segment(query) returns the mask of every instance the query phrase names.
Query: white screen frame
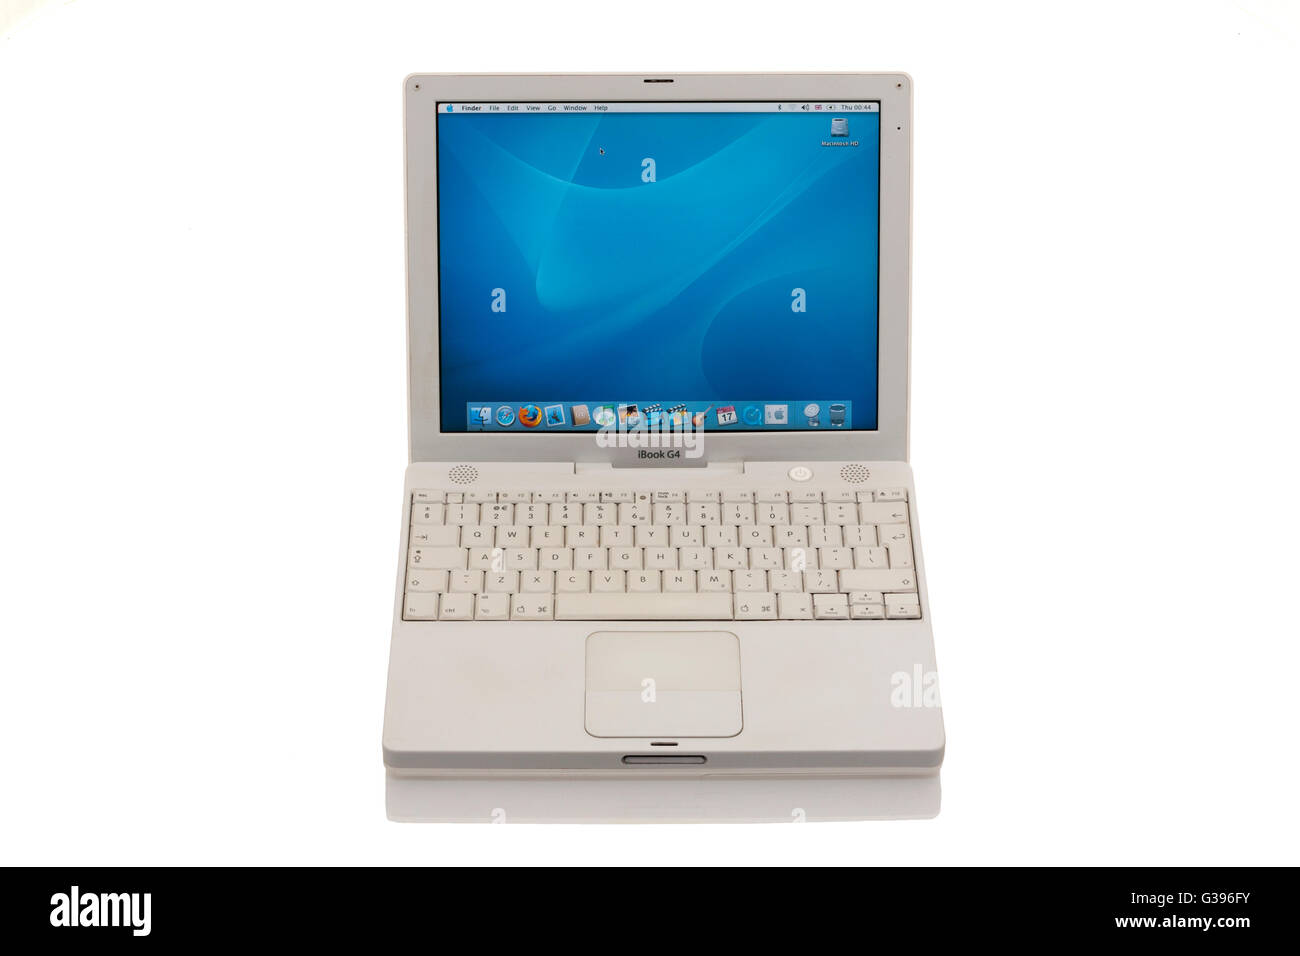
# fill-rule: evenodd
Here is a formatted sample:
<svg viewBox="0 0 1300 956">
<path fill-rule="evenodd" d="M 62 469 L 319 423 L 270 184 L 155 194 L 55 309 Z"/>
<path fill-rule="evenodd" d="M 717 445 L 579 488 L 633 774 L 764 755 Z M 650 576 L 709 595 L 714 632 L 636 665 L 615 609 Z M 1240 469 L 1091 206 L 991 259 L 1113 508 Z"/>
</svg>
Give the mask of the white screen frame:
<svg viewBox="0 0 1300 956">
<path fill-rule="evenodd" d="M 912 81 L 906 74 L 714 74 L 496 75 L 413 74 L 404 79 L 408 325 L 409 452 L 411 461 L 616 461 L 618 450 L 599 447 L 591 433 L 535 434 L 441 431 L 439 375 L 439 307 L 437 177 L 437 106 L 438 102 L 589 101 L 879 101 L 881 138 L 878 327 L 878 428 L 873 431 L 767 431 L 730 434 L 711 429 L 704 444 L 706 460 L 907 460 L 910 311 Z"/>
</svg>

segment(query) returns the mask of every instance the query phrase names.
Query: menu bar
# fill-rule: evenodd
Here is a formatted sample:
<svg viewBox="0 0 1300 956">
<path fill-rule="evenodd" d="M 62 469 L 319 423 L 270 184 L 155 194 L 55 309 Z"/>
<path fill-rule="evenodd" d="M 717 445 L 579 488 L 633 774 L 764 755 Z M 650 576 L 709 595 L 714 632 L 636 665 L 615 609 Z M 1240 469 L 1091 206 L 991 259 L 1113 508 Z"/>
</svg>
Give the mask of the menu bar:
<svg viewBox="0 0 1300 956">
<path fill-rule="evenodd" d="M 654 102 L 452 102 L 439 104 L 439 111 L 450 115 L 465 114 L 521 114 L 590 113 L 637 113 L 690 112 L 713 113 L 723 112 L 790 113 L 819 113 L 879 112 L 878 102 L 808 102 L 671 102 Z"/>
</svg>

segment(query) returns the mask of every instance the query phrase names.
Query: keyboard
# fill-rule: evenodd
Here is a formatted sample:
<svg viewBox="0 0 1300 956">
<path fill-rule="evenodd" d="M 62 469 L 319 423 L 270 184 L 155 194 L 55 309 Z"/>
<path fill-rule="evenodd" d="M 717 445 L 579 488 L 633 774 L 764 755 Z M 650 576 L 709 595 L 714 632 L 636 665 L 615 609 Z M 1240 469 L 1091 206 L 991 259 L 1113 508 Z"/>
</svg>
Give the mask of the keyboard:
<svg viewBox="0 0 1300 956">
<path fill-rule="evenodd" d="M 416 490 L 412 493 L 403 621 L 697 620 L 915 620 L 921 617 L 906 489 L 742 490 L 472 491 Z"/>
</svg>

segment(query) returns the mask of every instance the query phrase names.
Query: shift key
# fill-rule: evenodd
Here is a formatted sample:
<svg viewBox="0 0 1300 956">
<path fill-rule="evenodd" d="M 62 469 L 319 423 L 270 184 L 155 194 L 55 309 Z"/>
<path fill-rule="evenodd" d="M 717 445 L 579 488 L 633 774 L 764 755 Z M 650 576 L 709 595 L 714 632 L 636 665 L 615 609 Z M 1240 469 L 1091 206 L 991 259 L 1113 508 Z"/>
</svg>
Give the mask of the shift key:
<svg viewBox="0 0 1300 956">
<path fill-rule="evenodd" d="M 844 569 L 839 571 L 839 590 L 843 592 L 858 591 L 897 592 L 913 592 L 917 590 L 917 581 L 914 569 Z"/>
</svg>

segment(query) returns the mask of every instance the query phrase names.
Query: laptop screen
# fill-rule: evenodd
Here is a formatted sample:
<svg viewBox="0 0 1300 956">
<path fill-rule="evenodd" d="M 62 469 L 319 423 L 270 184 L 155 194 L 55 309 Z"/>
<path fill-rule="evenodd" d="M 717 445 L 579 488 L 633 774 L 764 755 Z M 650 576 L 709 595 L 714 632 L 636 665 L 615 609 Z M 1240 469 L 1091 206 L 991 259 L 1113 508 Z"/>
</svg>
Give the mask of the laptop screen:
<svg viewBox="0 0 1300 956">
<path fill-rule="evenodd" d="M 441 427 L 444 432 L 574 433 L 612 426 L 660 428 L 683 423 L 723 431 L 875 430 L 878 412 L 879 104 L 874 102 L 538 103 L 442 103 L 437 122 Z"/>
</svg>

